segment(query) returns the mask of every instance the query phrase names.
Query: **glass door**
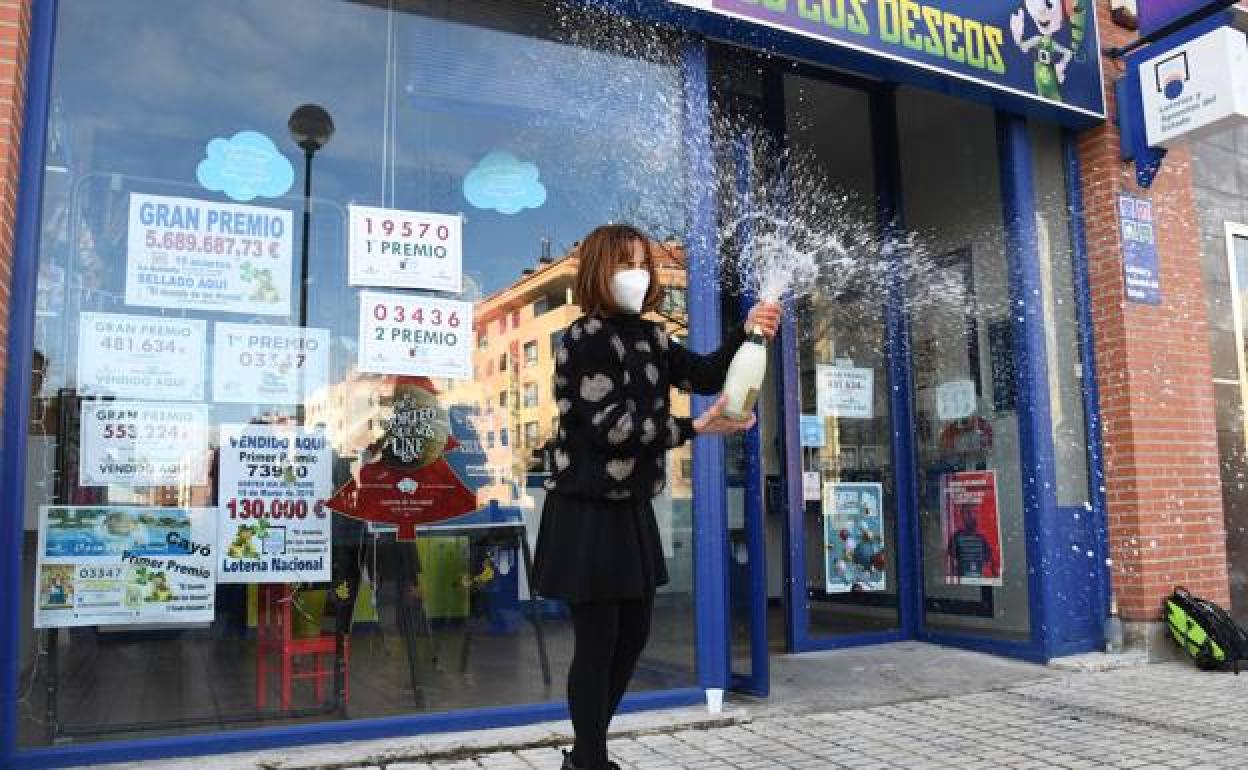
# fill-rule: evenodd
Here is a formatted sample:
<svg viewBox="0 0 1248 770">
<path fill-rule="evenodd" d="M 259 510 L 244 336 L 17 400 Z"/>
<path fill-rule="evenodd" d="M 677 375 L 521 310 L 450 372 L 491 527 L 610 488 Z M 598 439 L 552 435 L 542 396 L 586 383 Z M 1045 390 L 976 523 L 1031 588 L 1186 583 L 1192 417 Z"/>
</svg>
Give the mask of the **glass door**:
<svg viewBox="0 0 1248 770">
<path fill-rule="evenodd" d="M 787 175 L 797 220 L 812 219 L 835 235 L 848 255 L 844 261 L 826 266 L 818 290 L 800 302 L 793 315 L 797 320 L 789 343 L 794 347 L 796 378 L 785 401 L 797 425 L 799 461 L 786 463 L 789 473 L 801 473 L 801 505 L 790 505 L 787 520 L 792 647 L 796 650 L 828 648 L 882 640 L 901 634 L 898 588 L 898 498 L 891 444 L 890 373 L 885 312 L 887 283 L 870 278 L 889 274 L 873 236 L 854 242 L 851 233 L 872 236 L 878 231 L 877 200 L 881 194 L 876 169 L 871 92 L 856 82 L 789 73 L 783 78 L 783 117 L 788 156 Z"/>
<path fill-rule="evenodd" d="M 1248 498 L 1244 481 L 1248 474 L 1245 463 L 1245 438 L 1248 434 L 1248 356 L 1248 317 L 1244 305 L 1244 292 L 1248 290 L 1248 225 L 1227 222 L 1225 226 L 1227 255 L 1229 263 L 1229 292 L 1233 318 L 1234 355 L 1222 357 L 1235 360 L 1235 376 L 1219 371 L 1214 380 L 1217 401 L 1227 550 L 1231 575 L 1231 609 L 1241 623 L 1248 620 L 1248 530 Z"/>
<path fill-rule="evenodd" d="M 767 588 L 766 523 L 764 512 L 764 468 L 760 437 L 774 432 L 774 410 L 768 404 L 759 404 L 759 425 L 745 434 L 725 437 L 725 502 L 727 507 L 730 669 L 732 690 L 765 697 L 769 688 L 768 646 L 769 642 L 769 614 L 780 615 L 770 611 Z M 714 49 L 711 61 L 714 94 L 716 186 L 720 204 L 721 250 L 731 258 L 750 236 L 748 225 L 733 226 L 734 214 L 757 181 L 755 141 L 767 131 L 759 117 L 764 113 L 759 62 L 737 50 Z M 721 315 L 726 329 L 741 322 L 746 303 L 730 289 L 732 281 L 726 276 Z M 771 638 L 783 638 L 782 631 Z"/>
<path fill-rule="evenodd" d="M 994 114 L 991 109 L 918 89 L 899 89 L 897 105 L 902 201 L 906 227 L 922 236 L 922 249 L 913 263 L 907 284 L 919 504 L 918 525 L 922 559 L 923 629 L 928 639 L 951 635 L 1024 641 L 1030 638 L 1028 564 L 1024 523 L 1014 338 Z"/>
</svg>

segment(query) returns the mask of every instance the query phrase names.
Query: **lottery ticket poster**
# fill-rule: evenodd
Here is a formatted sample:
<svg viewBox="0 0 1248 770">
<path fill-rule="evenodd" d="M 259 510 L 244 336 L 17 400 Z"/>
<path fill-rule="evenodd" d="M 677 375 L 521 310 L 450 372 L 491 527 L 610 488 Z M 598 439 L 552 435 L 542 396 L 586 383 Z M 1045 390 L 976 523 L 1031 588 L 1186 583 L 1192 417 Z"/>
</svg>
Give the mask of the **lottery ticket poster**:
<svg viewBox="0 0 1248 770">
<path fill-rule="evenodd" d="M 221 454 L 218 498 L 221 512 L 218 531 L 219 583 L 265 583 L 326 582 L 331 580 L 332 515 L 323 503 L 332 493 L 332 452 L 322 432 L 282 426 L 240 424 L 221 426 Z"/>
<path fill-rule="evenodd" d="M 886 590 L 888 557 L 884 522 L 882 484 L 866 482 L 827 482 L 823 488 L 823 509 L 826 591 L 832 593 Z"/>
<path fill-rule="evenodd" d="M 205 321 L 169 317 L 85 312 L 80 315 L 77 379 L 79 393 L 84 396 L 110 396 L 130 399 L 172 401 L 198 401 L 204 398 Z"/>
<path fill-rule="evenodd" d="M 233 323 L 214 324 L 213 349 L 213 400 L 222 403 L 297 405 L 328 386 L 330 335 L 329 329 Z"/>
<path fill-rule="evenodd" d="M 160 623 L 179 624 L 211 622 L 215 616 L 215 582 L 214 557 L 216 508 L 173 508 L 130 506 L 42 506 L 39 515 L 34 624 L 36 628 Z"/>
<path fill-rule="evenodd" d="M 457 379 L 472 379 L 472 303 L 411 295 L 364 291 L 360 295 L 360 331 L 358 368 L 361 372 Z"/>
<path fill-rule="evenodd" d="M 293 241 L 291 211 L 249 205 L 134 193 L 130 198 L 127 250 L 126 301 L 128 305 L 200 311 L 219 311 L 245 314 L 286 316 L 290 314 Z"/>
<path fill-rule="evenodd" d="M 349 206 L 349 285 L 433 290 L 458 293 L 462 290 L 462 217 L 452 215 L 358 206 Z"/>
<path fill-rule="evenodd" d="M 211 457 L 209 445 L 209 408 L 205 405 L 150 402 L 85 401 L 81 404 L 79 481 L 82 486 L 206 485 Z"/>
</svg>

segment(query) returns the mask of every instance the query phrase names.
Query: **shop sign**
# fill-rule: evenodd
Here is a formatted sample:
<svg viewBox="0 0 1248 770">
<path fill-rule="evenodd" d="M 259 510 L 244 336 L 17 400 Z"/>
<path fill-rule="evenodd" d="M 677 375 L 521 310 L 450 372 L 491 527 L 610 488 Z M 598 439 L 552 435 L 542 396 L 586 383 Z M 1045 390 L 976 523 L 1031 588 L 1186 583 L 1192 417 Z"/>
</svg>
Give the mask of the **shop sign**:
<svg viewBox="0 0 1248 770">
<path fill-rule="evenodd" d="M 462 289 L 462 218 L 458 216 L 358 206 L 349 206 L 349 285 L 419 289 L 459 293 Z"/>
<path fill-rule="evenodd" d="M 292 215 L 288 210 L 134 193 L 130 199 L 127 254 L 126 303 L 130 305 L 188 310 L 229 312 L 251 315 L 289 315 L 291 303 L 292 255 Z"/>
<path fill-rule="evenodd" d="M 79 394 L 85 396 L 108 396 L 146 400 L 171 400 L 192 401 L 204 399 L 204 363 L 206 323 L 201 320 L 86 312 L 80 314 L 77 377 Z"/>
<path fill-rule="evenodd" d="M 332 454 L 324 433 L 292 427 L 242 424 L 222 426 L 219 490 L 220 518 L 217 535 L 219 583 L 267 583 L 322 582 L 331 580 L 332 516 L 324 504 L 332 492 Z"/>
<path fill-rule="evenodd" d="M 472 379 L 472 303 L 418 296 L 365 291 L 360 294 L 360 331 L 358 368 L 360 372 L 458 379 Z"/>
<path fill-rule="evenodd" d="M 972 82 L 999 91 L 1100 117 L 1104 114 L 1099 49 L 1090 0 L 995 2 L 985 3 L 972 0 L 700 0 L 670 0 L 675 3 L 793 33 Z"/>
<path fill-rule="evenodd" d="M 870 419 L 874 418 L 874 370 L 869 368 L 858 368 L 841 364 L 831 365 L 821 364 L 816 367 L 816 386 L 817 412 L 820 417 Z"/>
<path fill-rule="evenodd" d="M 1151 201 L 1124 194 L 1118 194 L 1118 207 L 1123 247 L 1125 291 L 1127 299 L 1134 302 L 1155 305 L 1161 304 L 1159 260 Z"/>
<path fill-rule="evenodd" d="M 1002 586 L 1003 563 L 995 470 L 948 473 L 941 477 L 941 507 L 942 541 L 945 545 L 945 583 L 951 585 Z"/>
<path fill-rule="evenodd" d="M 802 414 L 800 418 L 800 443 L 802 447 L 823 448 L 826 443 L 825 419 L 819 415 L 808 415 Z"/>
<path fill-rule="evenodd" d="M 204 405 L 194 405 L 109 401 L 84 401 L 81 405 L 79 483 L 83 486 L 103 486 L 206 485 L 209 460 L 209 408 Z"/>
<path fill-rule="evenodd" d="M 327 386 L 330 337 L 328 329 L 232 323 L 221 322 L 214 325 L 213 401 L 226 403 L 297 405 Z"/>
<path fill-rule="evenodd" d="M 1200 138 L 1243 123 L 1248 117 L 1248 43 L 1243 32 L 1231 27 L 1221 27 L 1139 63 L 1139 78 L 1147 144 L 1151 147 L 1171 147 L 1180 141 Z"/>
<path fill-rule="evenodd" d="M 878 483 L 846 482 L 828 482 L 823 485 L 823 517 L 826 588 L 827 593 L 845 593 L 861 591 L 882 591 L 887 589 L 887 561 L 883 509 L 882 485 Z"/>
<path fill-rule="evenodd" d="M 35 585 L 35 628 L 162 623 L 185 624 L 214 621 L 215 587 L 214 551 L 217 509 L 213 508 L 175 508 L 128 506 L 42 506 L 39 513 Z"/>
</svg>

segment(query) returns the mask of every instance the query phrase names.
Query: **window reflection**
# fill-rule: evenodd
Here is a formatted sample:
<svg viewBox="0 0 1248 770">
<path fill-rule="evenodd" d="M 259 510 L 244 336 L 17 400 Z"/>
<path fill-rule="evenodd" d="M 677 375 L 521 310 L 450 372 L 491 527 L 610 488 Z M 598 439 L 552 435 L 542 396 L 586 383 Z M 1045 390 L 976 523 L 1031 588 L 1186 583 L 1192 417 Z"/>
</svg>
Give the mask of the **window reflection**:
<svg viewBox="0 0 1248 770">
<path fill-rule="evenodd" d="M 92 518 L 128 535 L 155 522 L 229 516 L 221 486 L 236 431 L 312 432 L 325 438 L 328 498 L 307 516 L 332 522 L 329 577 L 278 583 L 218 583 L 207 614 L 190 622 L 86 623 L 72 629 L 25 627 L 22 667 L 34 693 L 43 694 L 55 670 L 56 701 L 23 712 L 22 743 L 206 730 L 265 719 L 314 720 L 528 703 L 559 697 L 547 673 L 565 668 L 572 640 L 561 608 L 529 596 L 523 542 L 537 532 L 546 444 L 557 414 L 549 392 L 558 335 L 579 314 L 570 291 L 576 239 L 599 223 L 630 218 L 662 235 L 684 231 L 679 75 L 669 42 L 657 36 L 642 52 L 579 45 L 590 37 L 551 15 L 546 3 L 485 0 L 395 2 L 393 9 L 342 0 L 226 0 L 220 3 L 74 0 L 60 4 L 39 272 L 24 572 L 27 619 L 71 605 L 63 574 L 38 569 L 38 518 L 47 505 L 94 511 L 59 518 L 71 529 Z M 269 313 L 247 306 L 137 303 L 127 269 L 135 255 L 131 202 L 143 195 L 289 212 L 289 273 L 269 272 L 259 299 L 285 298 Z M 347 257 L 352 205 L 455 216 L 463 222 L 462 293 L 349 284 Z M 158 317 L 163 324 L 202 324 L 202 392 L 139 395 L 83 388 L 83 320 L 91 315 Z M 139 484 L 121 474 L 101 484 L 85 470 L 84 406 L 137 401 L 202 415 L 207 447 L 184 460 L 203 474 Z M 473 304 L 465 325 L 471 379 L 375 372 L 361 365 L 361 291 Z M 656 606 L 655 633 L 634 685 L 653 690 L 692 682 L 691 489 L 687 451 L 672 461 L 673 484 L 656 506 L 672 579 Z M 221 384 L 245 379 L 242 359 L 216 360 L 228 326 L 320 330 L 326 371 L 295 398 L 223 397 Z M 304 156 L 288 135 L 287 120 L 296 105 L 324 105 L 337 129 L 313 159 L 309 239 L 302 238 Z M 230 545 L 237 556 L 264 553 L 282 542 L 267 502 L 264 518 L 239 524 Z M 686 329 L 684 252 L 676 242 L 662 277 L 673 290 L 662 311 L 675 335 Z M 322 675 L 284 681 L 275 644 L 289 637 L 306 645 L 301 664 Z M 285 191 L 255 181 L 259 157 L 294 170 Z M 383 486 L 424 502 L 400 516 L 369 494 Z M 243 177 L 200 172 L 226 140 Z M 228 260 L 239 244 L 200 240 L 212 259 Z M 279 463 L 257 462 L 257 474 L 298 475 Z M 276 147 L 234 143 L 250 131 Z M 119 703 L 115 692 L 159 693 Z M 125 360 L 108 348 L 103 365 Z"/>
</svg>

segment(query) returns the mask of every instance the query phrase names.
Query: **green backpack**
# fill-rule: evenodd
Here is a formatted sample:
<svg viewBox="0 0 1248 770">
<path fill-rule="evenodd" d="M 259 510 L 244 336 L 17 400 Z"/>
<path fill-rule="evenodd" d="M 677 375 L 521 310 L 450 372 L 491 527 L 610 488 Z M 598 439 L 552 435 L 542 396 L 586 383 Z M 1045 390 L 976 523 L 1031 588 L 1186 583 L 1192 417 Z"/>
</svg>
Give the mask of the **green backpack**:
<svg viewBox="0 0 1248 770">
<path fill-rule="evenodd" d="M 1202 670 L 1219 670 L 1231 665 L 1238 675 L 1240 659 L 1248 659 L 1248 635 L 1223 608 L 1211 602 L 1194 596 L 1182 587 L 1176 587 L 1175 591 L 1163 601 L 1163 616 L 1176 643 Z"/>
</svg>

